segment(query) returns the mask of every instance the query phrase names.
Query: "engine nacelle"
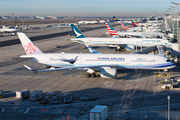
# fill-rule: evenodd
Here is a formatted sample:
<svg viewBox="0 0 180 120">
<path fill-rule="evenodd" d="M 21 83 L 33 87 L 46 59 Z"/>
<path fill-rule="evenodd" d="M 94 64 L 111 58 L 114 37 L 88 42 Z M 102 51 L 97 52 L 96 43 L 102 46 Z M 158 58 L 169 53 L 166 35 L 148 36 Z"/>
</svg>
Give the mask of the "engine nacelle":
<svg viewBox="0 0 180 120">
<path fill-rule="evenodd" d="M 106 67 L 102 67 L 100 71 L 100 76 L 103 78 L 116 78 L 117 76 L 117 69 L 115 68 Z"/>
<path fill-rule="evenodd" d="M 126 45 L 125 49 L 128 51 L 134 51 L 135 47 L 135 45 Z"/>
</svg>

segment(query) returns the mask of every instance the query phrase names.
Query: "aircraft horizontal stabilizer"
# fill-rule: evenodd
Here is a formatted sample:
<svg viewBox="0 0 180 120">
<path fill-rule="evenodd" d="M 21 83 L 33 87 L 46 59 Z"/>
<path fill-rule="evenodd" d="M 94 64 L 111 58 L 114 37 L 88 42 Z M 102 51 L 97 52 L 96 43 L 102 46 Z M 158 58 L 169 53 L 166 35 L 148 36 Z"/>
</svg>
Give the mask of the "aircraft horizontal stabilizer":
<svg viewBox="0 0 180 120">
<path fill-rule="evenodd" d="M 97 54 L 102 54 L 100 52 L 96 50 L 91 48 L 91 47 L 86 44 L 85 44 L 87 48 L 88 48 L 91 53 L 95 54 L 99 53 Z"/>
<path fill-rule="evenodd" d="M 37 71 L 26 65 L 23 66 L 25 67 L 29 70 L 32 71 L 37 72 Z"/>
</svg>

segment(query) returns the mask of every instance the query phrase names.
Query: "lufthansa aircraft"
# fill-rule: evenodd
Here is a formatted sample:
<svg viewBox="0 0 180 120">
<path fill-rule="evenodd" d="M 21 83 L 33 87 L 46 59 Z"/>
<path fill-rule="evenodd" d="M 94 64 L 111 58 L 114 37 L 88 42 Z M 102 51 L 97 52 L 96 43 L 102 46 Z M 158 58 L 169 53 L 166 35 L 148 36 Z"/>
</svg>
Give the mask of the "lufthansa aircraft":
<svg viewBox="0 0 180 120">
<path fill-rule="evenodd" d="M 172 44 L 171 42 L 165 39 L 155 38 L 116 38 L 112 37 L 108 38 L 89 37 L 85 37 L 81 32 L 75 25 L 71 24 L 72 29 L 75 36 L 75 38 L 72 38 L 71 41 L 76 42 L 83 44 L 86 44 L 90 46 L 102 46 L 117 47 L 117 50 L 120 50 L 121 47 L 123 47 L 127 50 L 131 51 L 134 50 L 135 46 L 147 47 L 151 46 L 164 45 L 168 45 L 168 46 Z"/>
<path fill-rule="evenodd" d="M 170 69 L 175 67 L 176 65 L 167 58 L 162 56 L 156 55 L 136 54 L 103 54 L 87 46 L 91 53 L 42 53 L 38 47 L 23 33 L 17 33 L 19 38 L 26 53 L 26 55 L 22 55 L 19 57 L 24 58 L 33 58 L 36 62 L 47 65 L 56 67 L 60 67 L 58 68 L 42 70 L 37 70 L 37 71 L 31 68 L 26 65 L 24 65 L 26 68 L 32 71 L 39 72 L 55 71 L 62 70 L 73 69 L 84 68 L 88 69 L 86 77 L 94 77 L 99 76 L 105 78 L 116 78 L 117 76 L 117 69 L 125 68 L 130 69 L 166 69 L 164 70 Z"/>
<path fill-rule="evenodd" d="M 8 28 L 10 29 L 0 29 L 0 32 L 14 32 L 19 30 L 19 25 L 16 25 L 16 27 L 12 29 Z"/>
</svg>

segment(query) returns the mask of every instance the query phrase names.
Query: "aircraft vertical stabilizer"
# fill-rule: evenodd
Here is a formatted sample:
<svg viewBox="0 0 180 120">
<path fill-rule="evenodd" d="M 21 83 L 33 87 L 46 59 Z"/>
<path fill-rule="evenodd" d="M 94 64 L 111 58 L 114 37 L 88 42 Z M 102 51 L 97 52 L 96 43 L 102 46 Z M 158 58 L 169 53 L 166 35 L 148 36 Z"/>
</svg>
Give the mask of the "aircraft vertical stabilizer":
<svg viewBox="0 0 180 120">
<path fill-rule="evenodd" d="M 19 25 L 16 25 L 14 29 L 19 29 Z"/>
<path fill-rule="evenodd" d="M 34 44 L 24 33 L 18 32 L 17 34 L 20 40 L 25 51 L 27 55 L 38 54 L 42 54 L 42 53 L 36 45 L 34 45 Z"/>
<path fill-rule="evenodd" d="M 116 33 L 118 32 L 106 21 L 105 22 L 110 36 L 111 35 L 120 35 Z"/>
<path fill-rule="evenodd" d="M 128 26 L 122 21 L 120 21 L 123 29 L 130 30 Z"/>
<path fill-rule="evenodd" d="M 137 24 L 139 26 L 140 26 L 138 22 L 133 19 L 133 22 Z"/>
<path fill-rule="evenodd" d="M 71 24 L 71 27 L 74 34 L 76 38 L 85 38 L 85 37 L 81 31 L 73 24 Z"/>
</svg>

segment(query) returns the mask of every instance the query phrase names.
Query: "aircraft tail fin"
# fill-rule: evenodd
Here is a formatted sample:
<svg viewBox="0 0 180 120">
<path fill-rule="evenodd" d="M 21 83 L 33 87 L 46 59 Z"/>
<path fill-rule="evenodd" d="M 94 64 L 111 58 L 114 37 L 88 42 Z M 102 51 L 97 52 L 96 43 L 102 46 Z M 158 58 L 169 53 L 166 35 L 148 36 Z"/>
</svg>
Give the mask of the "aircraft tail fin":
<svg viewBox="0 0 180 120">
<path fill-rule="evenodd" d="M 122 21 L 120 21 L 121 23 L 122 28 L 128 30 L 130 30 L 128 26 Z"/>
<path fill-rule="evenodd" d="M 23 33 L 19 32 L 17 34 L 25 51 L 27 55 L 38 54 L 43 54 L 37 46 Z"/>
<path fill-rule="evenodd" d="M 102 18 L 98 18 L 97 21 L 100 21 L 101 19 Z"/>
<path fill-rule="evenodd" d="M 133 21 L 136 25 L 140 26 L 138 22 L 133 19 Z"/>
<path fill-rule="evenodd" d="M 19 29 L 19 25 L 16 25 L 14 29 Z"/>
<path fill-rule="evenodd" d="M 132 21 L 133 28 L 134 27 L 138 27 L 134 21 Z"/>
<path fill-rule="evenodd" d="M 85 37 L 81 31 L 73 24 L 71 24 L 71 27 L 74 34 L 76 38 L 85 38 Z"/>
<path fill-rule="evenodd" d="M 114 15 L 113 17 L 113 20 L 116 21 L 117 21 L 117 19 Z"/>
<path fill-rule="evenodd" d="M 117 32 L 106 20 L 105 23 L 107 27 L 109 34 L 110 35 L 120 35 L 118 34 L 117 33 Z"/>
</svg>

